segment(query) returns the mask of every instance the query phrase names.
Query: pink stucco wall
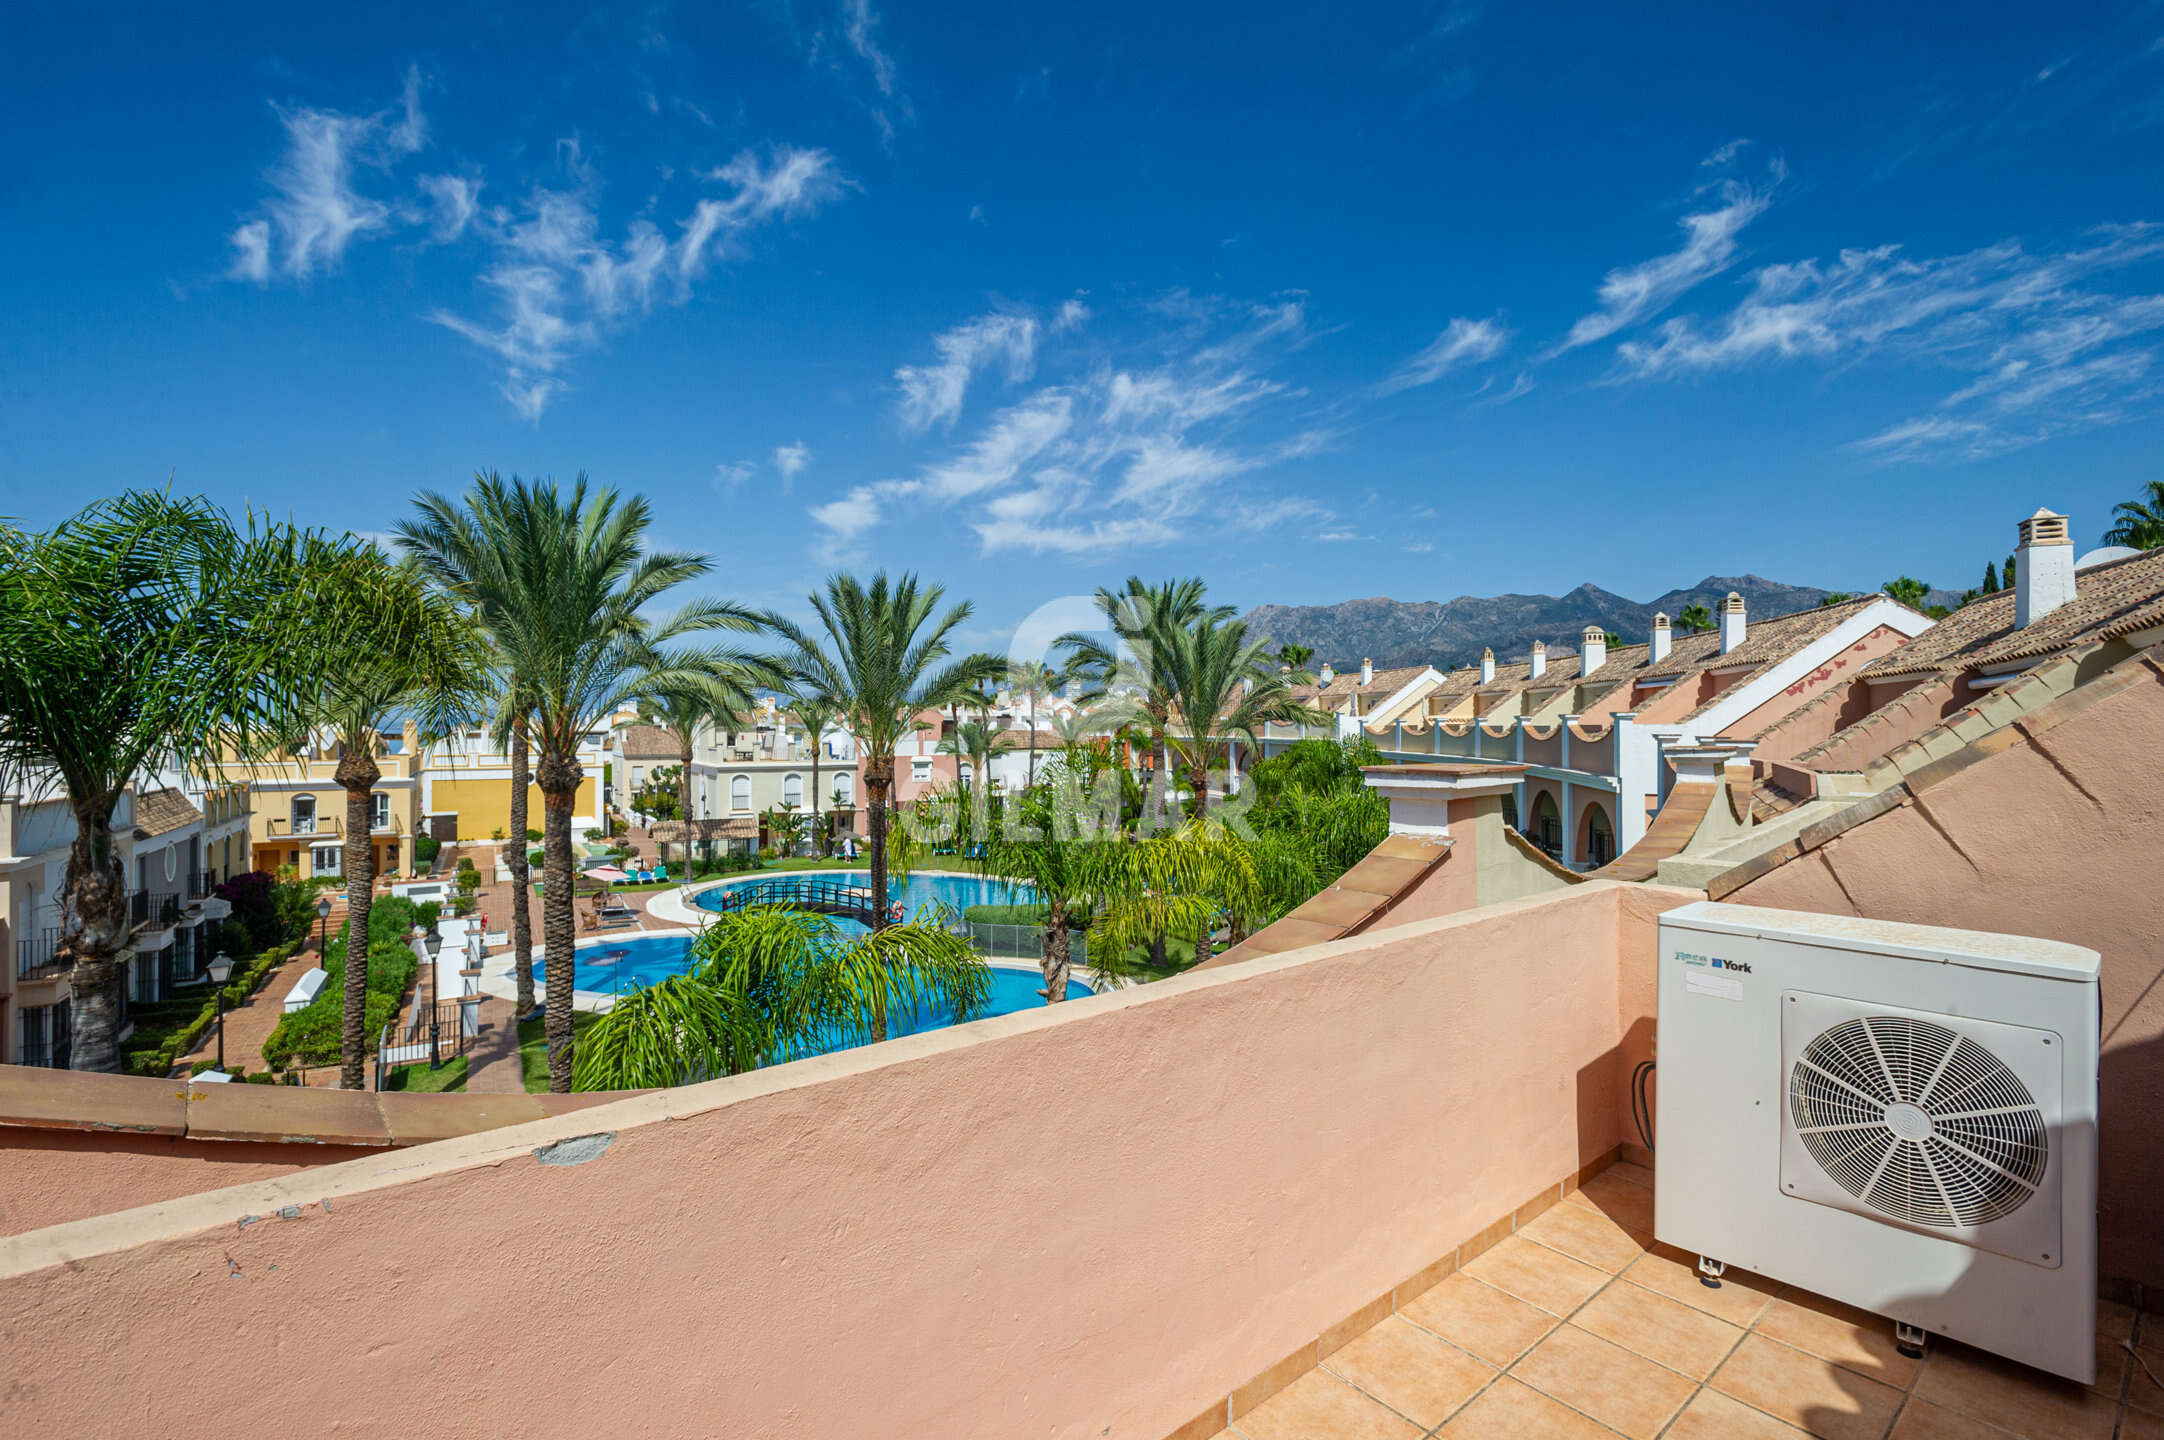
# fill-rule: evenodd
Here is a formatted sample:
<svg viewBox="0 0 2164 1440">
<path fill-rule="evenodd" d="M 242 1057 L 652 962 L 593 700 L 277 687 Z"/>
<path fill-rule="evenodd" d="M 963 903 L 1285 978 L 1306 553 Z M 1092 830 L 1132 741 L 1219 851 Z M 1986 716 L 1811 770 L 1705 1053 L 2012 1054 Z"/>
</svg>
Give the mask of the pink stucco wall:
<svg viewBox="0 0 2164 1440">
<path fill-rule="evenodd" d="M 0 1233 L 14 1234 L 84 1217 L 277 1176 L 369 1155 L 369 1148 L 310 1144 L 234 1143 L 126 1133 L 10 1129 L 0 1143 Z"/>
<path fill-rule="evenodd" d="M 1861 667 L 1905 643 L 1908 637 L 1889 627 L 1881 626 L 1832 657 L 1813 671 L 1781 690 L 1721 732 L 1724 737 L 1749 738 L 1777 724 L 1782 718 L 1806 706 L 1831 689 L 1845 684 Z"/>
<path fill-rule="evenodd" d="M 1923 786 L 1914 802 L 1877 817 L 1723 898 L 1745 903 L 2043 937 L 2085 945 L 2102 954 L 2103 1047 L 2100 1102 L 2101 1264 L 2106 1274 L 2164 1286 L 2164 1061 L 2164 907 L 2158 903 L 2158 864 L 2164 853 L 2164 677 L 2144 668 L 2134 684 L 2104 698 L 2085 688 L 2024 724 L 2039 727 L 1999 753 Z"/>
<path fill-rule="evenodd" d="M 442 1427 L 491 1434 L 1015 1437 L 1158 1436 L 1625 1136 L 1624 1036 L 1651 993 L 1618 953 L 1651 961 L 1655 915 L 1689 893 L 1599 883 L 1083 1001 L 1 1240 L 0 1309 L 16 1337 L 9 1424 L 26 1435 L 184 1432 L 391 1435 Z M 595 1132 L 613 1137 L 584 1164 L 538 1164 L 535 1148 Z M 245 1375 L 205 1354 L 258 1356 Z"/>
</svg>

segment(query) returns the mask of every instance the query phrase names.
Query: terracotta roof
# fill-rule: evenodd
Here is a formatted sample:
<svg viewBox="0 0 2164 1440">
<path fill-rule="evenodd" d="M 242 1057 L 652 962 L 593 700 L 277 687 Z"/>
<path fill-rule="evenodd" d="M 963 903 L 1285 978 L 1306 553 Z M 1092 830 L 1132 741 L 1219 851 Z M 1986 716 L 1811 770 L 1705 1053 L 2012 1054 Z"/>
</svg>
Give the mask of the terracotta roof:
<svg viewBox="0 0 2164 1440">
<path fill-rule="evenodd" d="M 189 823 L 203 819 L 201 812 L 178 790 L 163 789 L 138 793 L 135 804 L 135 837 L 151 838 L 177 830 Z"/>
<path fill-rule="evenodd" d="M 2015 661 L 2054 654 L 2073 644 L 2111 638 L 2164 623 L 2164 550 L 2155 550 L 2076 573 L 2076 598 L 2023 629 L 2014 628 L 2016 594 L 2012 588 L 1978 599 L 1859 672 L 1866 678 L 1877 679 L 1948 669 L 1989 668 Z"/>
<path fill-rule="evenodd" d="M 1358 669 L 1334 674 L 1329 686 L 1302 685 L 1294 688 L 1294 695 L 1300 702 L 1341 714 L 1346 703 L 1363 698 L 1371 703 L 1388 697 L 1431 667 L 1424 665 L 1375 670 L 1370 683 L 1362 686 Z"/>
<path fill-rule="evenodd" d="M 1716 656 L 1719 669 L 1748 665 L 1752 673 L 1733 682 L 1739 684 L 1827 635 L 1864 608 L 1879 601 L 1900 604 L 1876 593 L 1836 604 L 1818 607 L 1751 626 L 1744 645 L 1725 656 Z M 1725 689 L 1682 718 L 1692 720 L 1706 709 L 1729 698 Z M 1710 662 L 1705 668 L 1717 668 Z"/>
<path fill-rule="evenodd" d="M 1560 650 L 1549 654 L 1543 673 L 1536 680 L 1531 674 L 1530 659 L 1498 665 L 1494 682 L 1478 687 L 1478 693 L 1489 695 L 1506 695 L 1528 687 L 1559 685 L 1575 682 L 1581 660 L 1576 652 Z"/>
<path fill-rule="evenodd" d="M 661 727 L 647 724 L 637 724 L 624 727 L 617 734 L 617 750 L 627 759 L 682 760 L 682 746 L 680 738 L 672 732 Z"/>
</svg>

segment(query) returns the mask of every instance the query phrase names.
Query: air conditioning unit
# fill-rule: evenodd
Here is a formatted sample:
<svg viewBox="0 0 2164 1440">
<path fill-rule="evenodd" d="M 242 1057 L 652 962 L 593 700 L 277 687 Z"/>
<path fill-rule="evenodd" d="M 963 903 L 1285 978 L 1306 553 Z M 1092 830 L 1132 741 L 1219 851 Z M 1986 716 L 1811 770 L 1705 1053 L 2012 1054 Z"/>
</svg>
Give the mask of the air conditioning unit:
<svg viewBox="0 0 2164 1440">
<path fill-rule="evenodd" d="M 1733 1265 L 1888 1317 L 1910 1348 L 1928 1331 L 2089 1384 L 2095 1379 L 2098 954 L 2078 946 L 2027 938 L 1716 903 L 1693 903 L 1660 917 L 1655 1227 L 1657 1239 L 1697 1255 L 1706 1281 Z"/>
</svg>

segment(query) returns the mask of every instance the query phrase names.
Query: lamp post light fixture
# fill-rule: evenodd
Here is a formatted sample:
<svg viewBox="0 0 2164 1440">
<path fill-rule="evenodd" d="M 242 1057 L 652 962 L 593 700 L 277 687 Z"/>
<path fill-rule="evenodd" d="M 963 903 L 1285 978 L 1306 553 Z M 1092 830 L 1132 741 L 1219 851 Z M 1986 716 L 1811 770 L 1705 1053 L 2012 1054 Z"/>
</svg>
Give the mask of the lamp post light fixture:
<svg viewBox="0 0 2164 1440">
<path fill-rule="evenodd" d="M 327 958 L 327 919 L 332 907 L 329 897 L 319 899 L 315 908 L 319 919 L 319 940 L 318 945 L 319 965 Z"/>
<path fill-rule="evenodd" d="M 222 950 L 209 962 L 208 969 L 215 988 L 217 1039 L 217 1067 L 222 1073 L 225 1068 L 223 1048 L 223 1018 L 225 1011 L 224 988 L 231 975 L 233 963 L 229 956 Z"/>
<path fill-rule="evenodd" d="M 429 961 L 430 975 L 430 1004 L 429 1027 L 431 1051 L 431 1070 L 440 1069 L 439 1011 L 438 971 L 437 962 L 443 943 L 442 934 L 432 928 L 426 938 L 425 945 Z"/>
</svg>

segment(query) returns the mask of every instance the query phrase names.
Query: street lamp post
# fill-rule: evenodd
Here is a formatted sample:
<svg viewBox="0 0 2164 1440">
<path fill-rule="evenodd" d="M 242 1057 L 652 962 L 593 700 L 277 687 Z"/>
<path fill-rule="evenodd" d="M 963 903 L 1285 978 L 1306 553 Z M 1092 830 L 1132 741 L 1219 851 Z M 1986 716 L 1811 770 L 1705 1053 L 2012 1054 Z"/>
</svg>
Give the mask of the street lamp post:
<svg viewBox="0 0 2164 1440">
<path fill-rule="evenodd" d="M 430 967 L 430 1007 L 429 1028 L 431 1048 L 431 1070 L 440 1069 L 439 1015 L 440 1011 L 437 979 L 438 971 L 437 961 L 443 944 L 443 936 L 432 928 L 425 941 Z"/>
<path fill-rule="evenodd" d="M 319 966 L 327 957 L 327 918 L 332 906 L 329 897 L 320 898 L 315 908 L 319 918 L 319 941 L 318 946 Z"/>
<path fill-rule="evenodd" d="M 225 1011 L 224 988 L 232 972 L 232 960 L 222 949 L 209 963 L 208 969 L 215 988 L 217 1039 L 217 1067 L 222 1073 L 225 1068 L 223 1045 L 223 1018 Z"/>
</svg>

